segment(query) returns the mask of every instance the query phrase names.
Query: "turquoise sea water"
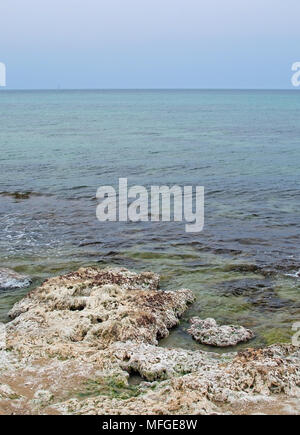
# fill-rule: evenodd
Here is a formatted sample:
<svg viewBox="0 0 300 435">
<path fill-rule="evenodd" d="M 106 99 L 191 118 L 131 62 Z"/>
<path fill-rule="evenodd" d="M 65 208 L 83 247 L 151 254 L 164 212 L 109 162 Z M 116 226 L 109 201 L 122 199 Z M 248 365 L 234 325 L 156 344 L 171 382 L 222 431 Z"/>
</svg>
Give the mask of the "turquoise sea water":
<svg viewBox="0 0 300 435">
<path fill-rule="evenodd" d="M 299 209 L 300 151 L 300 93 L 296 91 L 0 91 L 0 265 L 30 274 L 33 278 L 33 287 L 47 277 L 89 264 L 120 265 L 136 270 L 154 270 L 162 274 L 162 288 L 191 287 L 198 299 L 163 345 L 179 345 L 191 348 L 199 347 L 185 332 L 190 316 L 214 317 L 222 323 L 239 323 L 254 329 L 257 334 L 254 345 L 290 340 L 293 322 L 300 321 L 300 283 L 296 274 L 300 269 L 300 214 Z M 95 196 L 97 188 L 102 185 L 117 186 L 119 177 L 127 177 L 130 185 L 204 185 L 206 190 L 204 232 L 197 234 L 187 234 L 182 223 L 98 223 L 95 214 L 97 203 Z M 0 291 L 0 320 L 5 321 L 10 306 L 29 290 Z"/>
</svg>

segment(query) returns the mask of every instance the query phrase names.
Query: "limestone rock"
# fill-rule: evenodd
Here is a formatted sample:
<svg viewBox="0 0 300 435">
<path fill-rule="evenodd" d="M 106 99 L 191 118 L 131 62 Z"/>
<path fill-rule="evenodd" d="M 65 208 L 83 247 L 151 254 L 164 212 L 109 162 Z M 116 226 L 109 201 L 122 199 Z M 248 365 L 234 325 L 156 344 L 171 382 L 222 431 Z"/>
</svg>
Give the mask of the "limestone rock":
<svg viewBox="0 0 300 435">
<path fill-rule="evenodd" d="M 191 326 L 187 332 L 192 335 L 195 340 L 203 344 L 219 347 L 225 347 L 234 346 L 242 342 L 246 342 L 254 338 L 254 334 L 252 331 L 241 326 L 233 325 L 225 325 L 219 326 L 215 319 L 210 318 L 203 320 L 197 317 L 195 317 L 190 320 Z"/>
<path fill-rule="evenodd" d="M 159 338 L 166 337 L 169 333 L 169 329 L 177 325 L 180 317 L 194 298 L 191 290 L 165 291 L 158 290 L 159 277 L 152 273 L 145 273 L 137 274 L 124 269 L 111 269 L 83 268 L 78 271 L 64 276 L 49 279 L 25 298 L 15 305 L 9 314 L 14 320 L 10 324 L 10 345 L 16 347 L 21 351 L 29 351 L 33 346 L 54 351 L 62 347 L 66 353 L 70 346 L 70 354 L 79 348 L 73 344 L 80 343 L 88 349 L 93 347 L 104 348 L 117 341 L 131 341 L 157 344 Z"/>
<path fill-rule="evenodd" d="M 8 385 L 4 384 L 0 384 L 0 397 L 3 398 L 13 398 L 15 395 L 15 391 L 13 391 L 11 387 Z"/>
<path fill-rule="evenodd" d="M 181 349 L 168 349 L 145 344 L 137 344 L 130 342 L 125 343 L 117 343 L 112 346 L 110 350 L 118 360 L 118 364 L 125 370 L 129 372 L 139 373 L 141 377 L 148 381 L 152 381 L 169 379 L 175 376 L 180 376 L 197 371 L 204 366 L 216 366 L 220 359 L 218 354 L 199 351 L 188 351 Z"/>
<path fill-rule="evenodd" d="M 91 397 L 81 400 L 74 398 L 58 403 L 54 407 L 64 414 L 157 414 L 205 415 L 210 414 L 253 413 L 257 412 L 269 414 L 273 412 L 281 414 L 293 413 L 297 406 L 292 398 L 299 398 L 300 374 L 300 350 L 290 345 L 277 345 L 264 349 L 250 349 L 244 352 L 219 355 L 200 351 L 191 352 L 180 349 L 165 349 L 146 344 L 129 343 L 116 343 L 103 353 L 102 358 L 116 357 L 122 367 L 129 372 L 139 373 L 147 382 L 142 382 L 136 390 L 136 394 L 132 397 L 119 400 L 109 397 L 108 393 L 103 396 Z M 288 413 L 287 408 L 291 402 L 293 407 Z"/>
<path fill-rule="evenodd" d="M 300 348 L 282 344 L 262 349 L 248 349 L 240 353 L 232 352 L 220 355 L 212 352 L 157 347 L 158 339 L 168 334 L 168 329 L 176 325 L 187 306 L 194 299 L 191 290 L 165 291 L 158 290 L 159 277 L 152 273 L 135 274 L 125 269 L 109 269 L 83 268 L 76 272 L 50 279 L 14 306 L 11 312 L 12 321 L 5 326 L 0 354 L 0 414 L 106 414 L 155 414 L 203 415 L 210 414 L 286 414 L 299 413 L 300 381 Z M 134 378 L 138 378 L 138 383 L 132 383 Z"/>
</svg>

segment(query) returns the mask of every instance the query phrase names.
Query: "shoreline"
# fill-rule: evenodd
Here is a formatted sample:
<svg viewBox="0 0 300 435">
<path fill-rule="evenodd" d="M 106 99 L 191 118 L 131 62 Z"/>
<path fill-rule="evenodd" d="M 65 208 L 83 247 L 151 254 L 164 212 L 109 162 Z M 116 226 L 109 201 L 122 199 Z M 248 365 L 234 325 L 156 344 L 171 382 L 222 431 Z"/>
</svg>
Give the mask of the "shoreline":
<svg viewBox="0 0 300 435">
<path fill-rule="evenodd" d="M 14 320 L 7 324 L 5 345 L 0 352 L 1 359 L 0 380 L 0 413 L 43 414 L 140 414 L 144 413 L 159 414 L 237 414 L 242 411 L 237 405 L 242 401 L 244 411 L 252 413 L 270 413 L 275 409 L 282 414 L 299 413 L 295 400 L 299 397 L 300 375 L 300 349 L 287 344 L 275 345 L 261 349 L 251 349 L 221 354 L 210 352 L 158 347 L 158 341 L 169 335 L 170 329 L 179 324 L 182 315 L 194 300 L 191 290 L 163 291 L 159 289 L 159 275 L 149 272 L 139 274 L 123 269 L 103 269 L 89 267 L 60 277 L 50 278 L 14 306 L 10 314 Z"/>
</svg>

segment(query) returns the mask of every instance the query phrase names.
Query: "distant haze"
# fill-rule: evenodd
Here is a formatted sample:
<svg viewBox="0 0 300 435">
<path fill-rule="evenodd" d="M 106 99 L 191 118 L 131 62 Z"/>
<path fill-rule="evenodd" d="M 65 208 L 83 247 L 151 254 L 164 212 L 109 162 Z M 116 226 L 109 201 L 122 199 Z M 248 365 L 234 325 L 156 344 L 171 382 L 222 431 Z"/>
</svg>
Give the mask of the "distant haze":
<svg viewBox="0 0 300 435">
<path fill-rule="evenodd" d="M 97 0 L 0 0 L 0 61 L 7 65 L 7 86 L 11 89 L 106 88 L 291 88 L 291 64 L 300 60 L 300 0 Z"/>
</svg>

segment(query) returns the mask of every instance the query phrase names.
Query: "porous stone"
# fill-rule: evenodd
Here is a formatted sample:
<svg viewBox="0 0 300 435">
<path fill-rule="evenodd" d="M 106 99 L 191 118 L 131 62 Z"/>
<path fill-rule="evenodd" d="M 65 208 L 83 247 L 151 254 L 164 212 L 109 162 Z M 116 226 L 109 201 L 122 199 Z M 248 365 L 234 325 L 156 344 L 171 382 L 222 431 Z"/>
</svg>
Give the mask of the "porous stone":
<svg viewBox="0 0 300 435">
<path fill-rule="evenodd" d="M 215 319 L 210 318 L 203 320 L 197 317 L 195 317 L 190 320 L 191 326 L 187 331 L 198 342 L 202 344 L 219 347 L 225 347 L 234 346 L 242 342 L 246 342 L 254 338 L 255 334 L 251 330 L 247 329 L 242 326 L 232 325 L 225 325 L 219 326 Z"/>
<path fill-rule="evenodd" d="M 76 354 L 78 347 L 74 343 L 80 343 L 86 348 L 105 348 L 115 341 L 131 341 L 157 344 L 159 339 L 167 336 L 170 329 L 179 323 L 179 319 L 186 309 L 188 304 L 195 300 L 191 290 L 165 291 L 158 290 L 159 278 L 156 274 L 146 272 L 139 274 L 131 272 L 126 269 L 111 269 L 83 268 L 78 271 L 64 276 L 49 279 L 13 307 L 9 314 L 13 320 L 10 324 L 10 345 L 22 351 L 30 350 L 33 346 L 41 350 L 56 351 L 60 348 L 64 348 L 65 353 L 73 349 Z"/>
<path fill-rule="evenodd" d="M 163 291 L 158 289 L 159 277 L 152 273 L 134 273 L 124 269 L 111 269 L 83 268 L 76 272 L 50 279 L 14 306 L 10 314 L 13 319 L 4 329 L 5 340 L 0 352 L 0 407 L 0 414 L 152 414 L 156 415 L 167 414 L 237 414 L 242 413 L 289 414 L 298 412 L 300 379 L 300 349 L 289 345 L 276 345 L 263 349 L 248 349 L 240 353 L 232 352 L 221 355 L 211 352 L 170 349 L 157 346 L 159 338 L 166 336 L 170 328 L 177 325 L 181 316 L 193 298 L 191 290 Z M 131 382 L 134 378 L 140 379 L 136 385 Z"/>
<path fill-rule="evenodd" d="M 12 398 L 15 394 L 15 393 L 9 385 L 4 384 L 0 384 L 0 397 L 5 398 Z"/>
</svg>

